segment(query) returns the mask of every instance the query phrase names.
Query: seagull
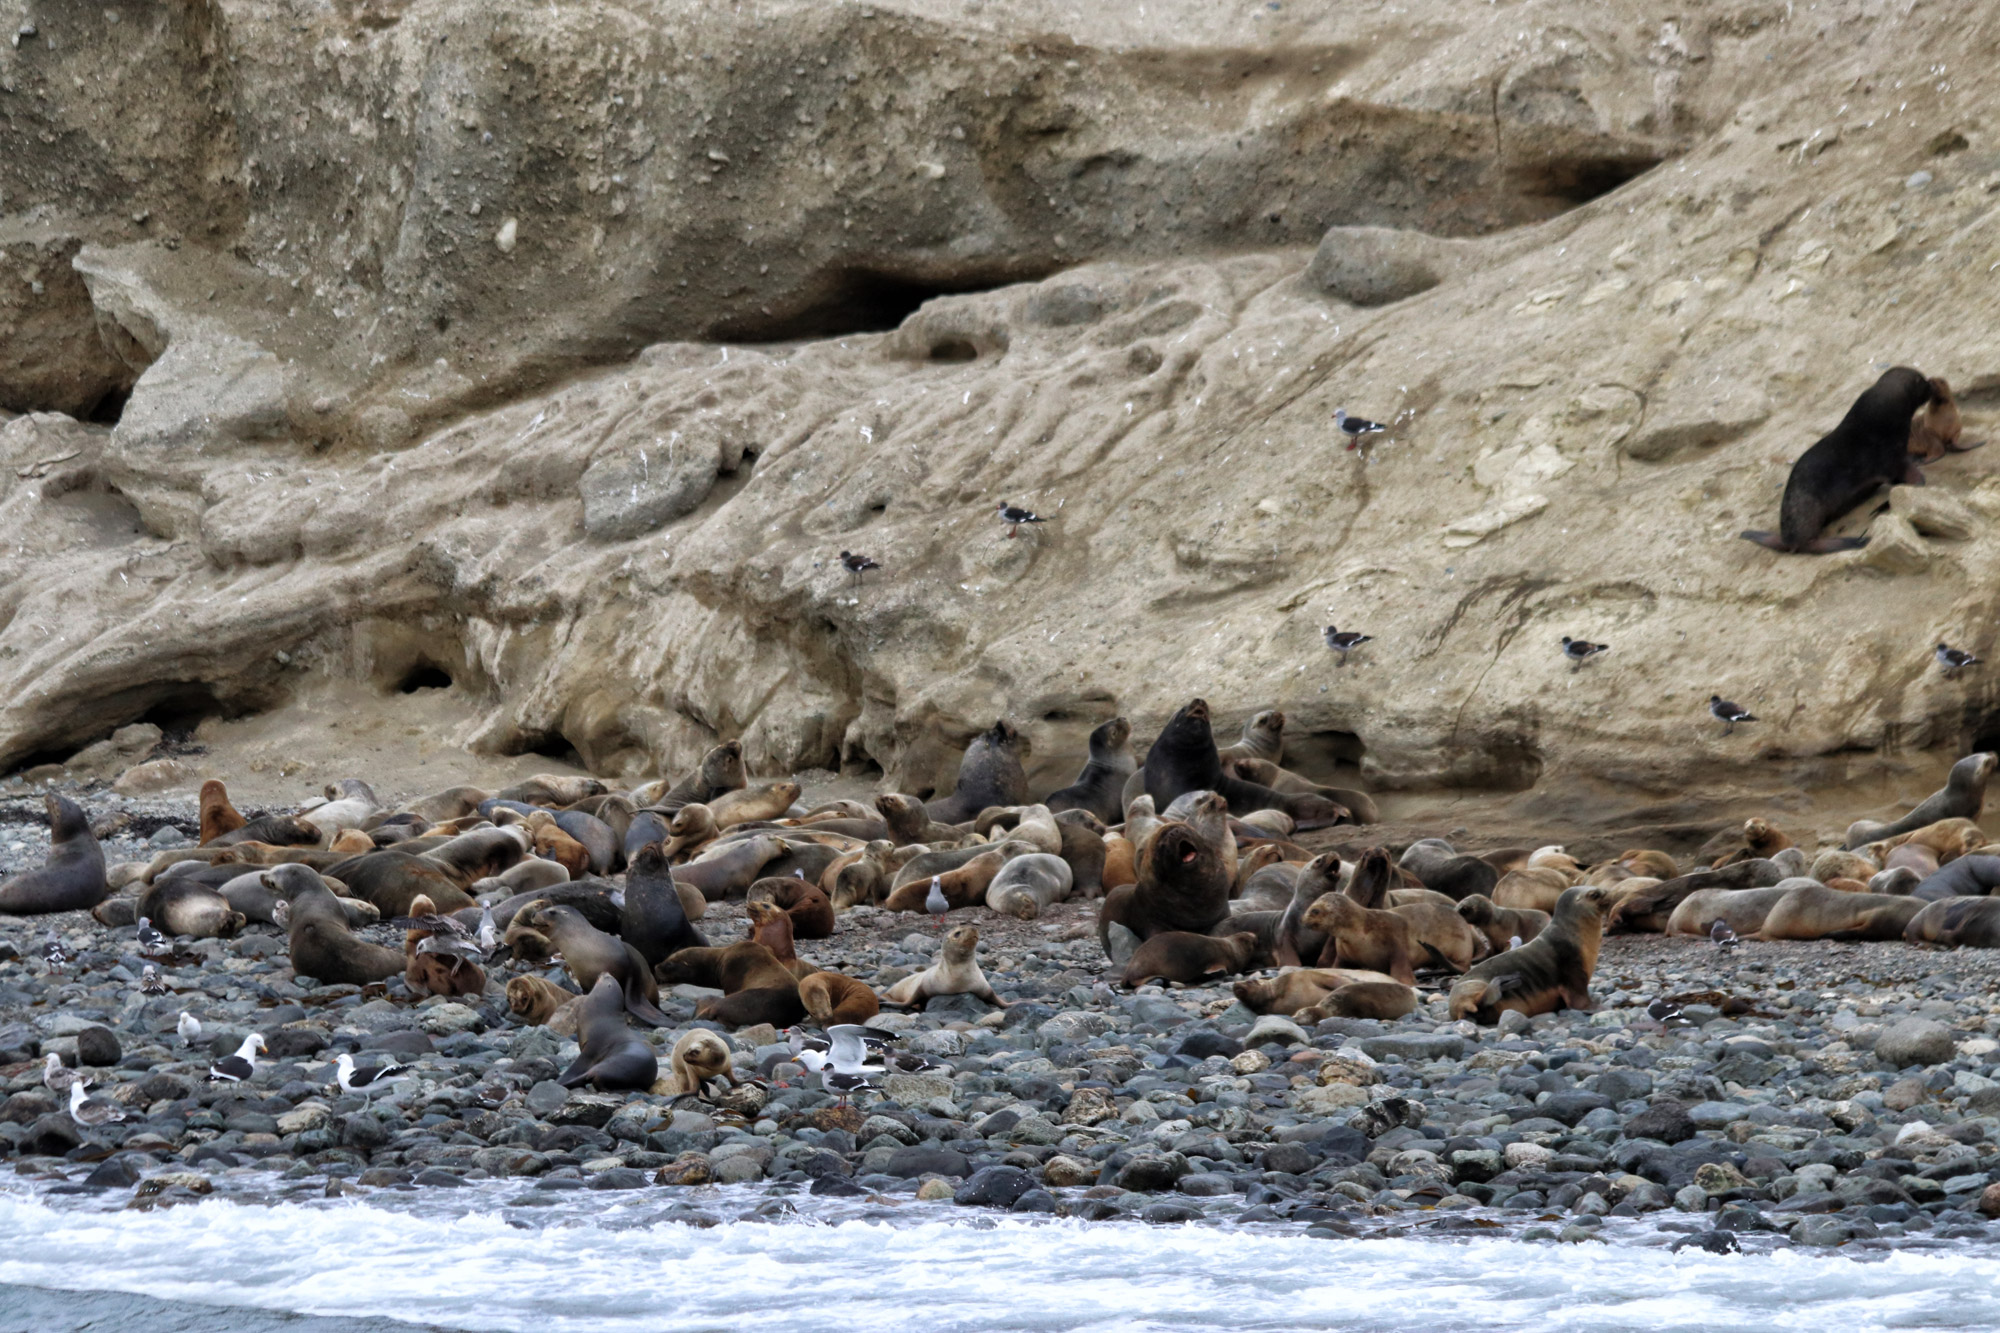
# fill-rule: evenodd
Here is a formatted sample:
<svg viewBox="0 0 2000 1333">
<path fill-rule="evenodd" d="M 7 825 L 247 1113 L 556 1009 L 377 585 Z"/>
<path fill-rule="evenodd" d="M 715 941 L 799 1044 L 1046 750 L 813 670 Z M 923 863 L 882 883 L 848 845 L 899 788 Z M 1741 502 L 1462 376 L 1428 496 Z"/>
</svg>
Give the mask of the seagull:
<svg viewBox="0 0 2000 1333">
<path fill-rule="evenodd" d="M 797 1027 L 788 1029 L 788 1049 L 791 1055 L 796 1061 L 805 1064 L 804 1056 L 820 1056 L 814 1063 L 806 1065 L 807 1068 L 817 1069 L 824 1064 L 824 1056 L 830 1045 L 825 1039 L 809 1036 Z"/>
<path fill-rule="evenodd" d="M 1362 418 L 1349 416 L 1343 408 L 1337 408 L 1335 414 L 1335 425 L 1348 439 L 1347 450 L 1354 450 L 1365 435 L 1384 432 L 1387 428 L 1379 423 Z"/>
<path fill-rule="evenodd" d="M 478 947 L 490 957 L 501 947 L 502 938 L 497 928 L 491 907 L 486 905 L 483 909 L 476 936 Z"/>
<path fill-rule="evenodd" d="M 475 932 L 455 917 L 434 913 L 421 916 L 403 916 L 390 919 L 386 924 L 399 929 L 412 929 L 430 931 L 434 937 L 442 935 L 457 939 L 470 940 Z"/>
<path fill-rule="evenodd" d="M 943 891 L 940 876 L 933 875 L 925 901 L 925 908 L 934 918 L 938 928 L 942 929 L 946 915 L 950 909 L 950 903 Z"/>
<path fill-rule="evenodd" d="M 137 942 L 141 953 L 150 956 L 163 956 L 171 952 L 172 944 L 168 937 L 152 925 L 148 917 L 141 916 L 137 919 L 136 928 Z"/>
<path fill-rule="evenodd" d="M 1609 644 L 1594 643 L 1565 636 L 1561 639 L 1563 655 L 1571 661 L 1573 670 L 1594 655 L 1609 652 Z"/>
<path fill-rule="evenodd" d="M 840 1108 L 845 1109 L 848 1097 L 855 1092 L 874 1086 L 864 1075 L 834 1071 L 822 1074 L 823 1085 L 838 1093 Z"/>
<path fill-rule="evenodd" d="M 1009 538 L 1016 537 L 1019 525 L 1043 523 L 1045 520 L 1031 511 L 1014 506 L 1003 500 L 998 503 L 998 515 L 1001 520 L 1009 525 Z"/>
<path fill-rule="evenodd" d="M 885 1072 L 894 1073 L 914 1074 L 942 1069 L 945 1065 L 910 1052 L 886 1050 L 880 1053 Z"/>
<path fill-rule="evenodd" d="M 45 1087 L 59 1094 L 66 1092 L 78 1081 L 78 1074 L 63 1065 L 60 1056 L 54 1053 L 50 1053 L 45 1056 L 46 1064 L 41 1080 Z"/>
<path fill-rule="evenodd" d="M 1735 703 L 1724 700 L 1718 695 L 1712 695 L 1709 704 L 1709 710 L 1714 717 L 1726 723 L 1724 735 L 1730 735 L 1736 723 L 1758 721 L 1756 717 Z"/>
<path fill-rule="evenodd" d="M 142 993 L 149 996 L 157 996 L 169 994 L 171 990 L 154 965 L 148 964 L 143 967 L 142 975 L 138 984 Z"/>
<path fill-rule="evenodd" d="M 865 555 L 842 550 L 840 554 L 841 563 L 847 572 L 852 575 L 857 585 L 862 584 L 865 571 L 881 568 L 879 562 Z"/>
<path fill-rule="evenodd" d="M 1656 1022 L 1666 1024 L 1684 1021 L 1679 1006 L 1661 997 L 1651 1002 L 1647 1009 L 1648 1016 Z"/>
<path fill-rule="evenodd" d="M 386 1065 L 371 1067 L 357 1067 L 352 1054 L 343 1052 L 337 1058 L 337 1081 L 344 1092 L 362 1091 L 365 1097 L 369 1096 L 374 1088 L 383 1086 L 408 1071 L 412 1066 L 392 1062 Z"/>
<path fill-rule="evenodd" d="M 212 1062 L 209 1073 L 208 1082 L 242 1082 L 248 1080 L 255 1072 L 255 1055 L 266 1050 L 261 1034 L 252 1033 L 245 1038 L 236 1053 Z"/>
<path fill-rule="evenodd" d="M 51 930 L 46 939 L 43 949 L 43 956 L 50 970 L 60 970 L 68 963 L 69 956 L 55 932 Z"/>
<path fill-rule="evenodd" d="M 183 1046 L 190 1046 L 201 1037 L 202 1026 L 199 1020 L 189 1012 L 184 1011 L 180 1014 L 177 1026 L 177 1031 Z"/>
<path fill-rule="evenodd" d="M 1954 677 L 1966 667 L 1979 664 L 1983 660 L 1967 651 L 1951 648 L 1941 641 L 1935 647 L 1935 657 L 1947 676 Z"/>
<path fill-rule="evenodd" d="M 76 1123 L 85 1127 L 96 1127 L 107 1123 L 125 1120 L 125 1112 L 106 1099 L 86 1096 L 87 1081 L 80 1079 L 70 1085 L 69 1114 Z"/>
<path fill-rule="evenodd" d="M 1372 636 L 1351 631 L 1341 632 L 1332 625 L 1326 625 L 1322 632 L 1327 647 L 1340 655 L 1343 666 L 1350 651 L 1362 644 L 1372 640 Z"/>
<path fill-rule="evenodd" d="M 1712 925 L 1710 936 L 1711 941 L 1725 951 L 1733 951 L 1740 943 L 1738 936 L 1725 921 L 1718 919 Z"/>
<path fill-rule="evenodd" d="M 1508 941 L 1507 949 L 1511 950 L 1519 948 L 1523 943 L 1522 937 L 1518 935 L 1512 935 Z"/>
</svg>

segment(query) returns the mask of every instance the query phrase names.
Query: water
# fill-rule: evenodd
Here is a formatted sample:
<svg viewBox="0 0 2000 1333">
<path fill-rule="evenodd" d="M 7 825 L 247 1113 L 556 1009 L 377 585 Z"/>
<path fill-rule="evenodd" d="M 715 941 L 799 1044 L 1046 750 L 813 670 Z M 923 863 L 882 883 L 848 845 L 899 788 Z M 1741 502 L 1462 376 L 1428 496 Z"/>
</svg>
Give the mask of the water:
<svg viewBox="0 0 2000 1333">
<path fill-rule="evenodd" d="M 121 1211 L 124 1198 L 51 1197 L 20 1189 L 0 1195 L 0 1326 L 56 1333 L 109 1328 L 278 1333 L 406 1333 L 422 1328 L 583 1333 L 755 1330 L 759 1333 L 907 1333 L 907 1329 L 1060 1331 L 1271 1330 L 1581 1331 L 1991 1329 L 2000 1326 L 2000 1255 L 1987 1246 L 1849 1256 L 1782 1250 L 1720 1256 L 1660 1249 L 1665 1236 L 1633 1222 L 1606 1228 L 1624 1244 L 1557 1246 L 1502 1238 L 1322 1240 L 1291 1230 L 1031 1220 L 972 1214 L 943 1205 L 799 1202 L 827 1220 L 732 1221 L 703 1227 L 670 1218 L 664 1192 L 565 1194 L 553 1207 L 517 1208 L 520 1192 L 493 1185 L 329 1201 L 207 1202 L 151 1212 Z M 674 1199 L 736 1204 L 712 1211 L 732 1215 L 766 1195 L 675 1191 Z M 337 1318 L 339 1325 L 272 1318 L 271 1311 Z M 126 1294 L 70 1298 L 47 1289 Z"/>
</svg>

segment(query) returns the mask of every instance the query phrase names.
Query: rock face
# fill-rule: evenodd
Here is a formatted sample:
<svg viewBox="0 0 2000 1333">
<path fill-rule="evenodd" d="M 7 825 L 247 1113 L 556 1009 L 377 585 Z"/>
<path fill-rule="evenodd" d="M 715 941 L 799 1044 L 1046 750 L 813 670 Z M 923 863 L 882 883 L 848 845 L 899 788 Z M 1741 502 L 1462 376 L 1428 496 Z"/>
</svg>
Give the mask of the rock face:
<svg viewBox="0 0 2000 1333">
<path fill-rule="evenodd" d="M 965 741 L 1003 714 L 1023 727 L 1038 783 L 1069 779 L 1093 724 L 1122 711 L 1141 741 L 1194 692 L 1228 721 L 1277 705 L 1307 769 L 1359 766 L 1362 786 L 1525 788 L 1573 777 L 1599 805 L 1640 808 L 1689 779 L 1797 786 L 1920 774 L 1997 727 L 1977 679 L 1945 682 L 1927 664 L 1938 636 L 1978 651 L 2000 553 L 1995 458 L 1951 454 L 1855 555 L 1778 557 L 1733 536 L 1774 522 L 1788 465 L 1890 361 L 1951 379 L 1975 439 L 2000 381 L 2000 342 L 1961 276 L 1988 262 L 1988 83 L 1925 70 L 2000 47 L 1984 13 L 1702 4 L 1665 21 L 1625 2 L 1226 12 L 1187 0 L 1082 17 L 1045 5 L 503 6 L 462 0 L 321 7 L 222 1 L 206 6 L 31 6 L 34 33 L 0 51 L 0 411 L 0 765 L 71 752 L 125 727 L 283 708 L 325 682 L 446 685 L 478 719 L 442 740 L 502 753 L 567 750 L 612 775 L 681 769 L 717 737 L 742 737 L 752 767 L 876 767 L 905 789 L 945 786 Z M 1336 406 L 1392 424 L 1364 450 L 1344 451 L 1329 424 Z M 1724 742 L 1701 708 L 1718 691 L 1764 718 Z M 1318 644 L 1328 620 L 1375 635 L 1343 669 Z M 1008 541 L 992 510 L 1005 498 L 1051 520 Z M 1575 674 L 1556 653 L 1563 633 L 1614 645 Z M 883 563 L 857 591 L 836 562 L 843 547 Z"/>
</svg>

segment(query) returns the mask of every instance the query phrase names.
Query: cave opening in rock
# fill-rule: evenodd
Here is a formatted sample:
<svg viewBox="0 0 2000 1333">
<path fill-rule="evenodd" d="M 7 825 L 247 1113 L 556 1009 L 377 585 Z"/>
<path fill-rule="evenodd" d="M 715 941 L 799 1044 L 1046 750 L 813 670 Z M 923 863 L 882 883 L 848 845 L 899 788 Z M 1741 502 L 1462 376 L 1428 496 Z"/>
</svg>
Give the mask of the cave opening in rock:
<svg viewBox="0 0 2000 1333">
<path fill-rule="evenodd" d="M 130 389 L 112 389 L 103 394 L 90 408 L 82 419 L 92 424 L 111 426 L 119 423 L 130 397 Z"/>
<path fill-rule="evenodd" d="M 154 703 L 135 721 L 159 726 L 167 745 L 186 743 L 201 723 L 212 718 L 225 718 L 229 714 L 209 684 L 198 682 L 174 682 L 163 687 L 163 692 L 156 695 Z"/>
<path fill-rule="evenodd" d="M 979 270 L 938 278 L 919 278 L 860 267 L 839 268 L 819 274 L 787 306 L 769 305 L 760 311 L 723 320 L 710 330 L 711 336 L 724 341 L 770 342 L 895 330 L 925 303 L 940 296 L 992 290 L 1015 283 L 1047 277 L 1054 267 L 1044 266 L 995 271 Z M 930 352 L 933 360 L 956 361 L 976 359 L 976 349 L 964 339 L 944 339 Z"/>
<path fill-rule="evenodd" d="M 442 668 L 430 662 L 419 662 L 410 669 L 396 687 L 398 694 L 412 694 L 422 690 L 449 689 L 454 683 L 452 677 Z"/>
<path fill-rule="evenodd" d="M 547 731 L 522 734 L 516 743 L 501 750 L 502 754 L 512 757 L 532 755 L 556 761 L 584 771 L 589 767 L 575 747 L 558 731 Z"/>
<path fill-rule="evenodd" d="M 1663 159 L 1657 155 L 1617 152 L 1597 154 L 1552 154 L 1539 160 L 1510 162 L 1507 173 L 1523 193 L 1542 196 L 1559 204 L 1565 209 L 1580 206 L 1616 189 L 1659 165 Z"/>
<path fill-rule="evenodd" d="M 929 359 L 934 362 L 955 363 L 972 362 L 979 356 L 976 347 L 966 339 L 948 338 L 939 341 L 930 348 Z"/>
<path fill-rule="evenodd" d="M 1320 730 L 1297 734 L 1287 733 L 1285 739 L 1284 766 L 1311 780 L 1330 785 L 1350 785 L 1367 752 L 1365 742 L 1355 733 L 1337 730 Z"/>
</svg>

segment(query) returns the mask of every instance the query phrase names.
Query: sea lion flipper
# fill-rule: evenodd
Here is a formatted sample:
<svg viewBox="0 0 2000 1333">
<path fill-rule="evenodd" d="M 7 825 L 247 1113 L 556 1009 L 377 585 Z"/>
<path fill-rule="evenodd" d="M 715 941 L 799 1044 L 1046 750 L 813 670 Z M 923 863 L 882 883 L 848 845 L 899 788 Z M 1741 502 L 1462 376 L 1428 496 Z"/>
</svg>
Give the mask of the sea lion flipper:
<svg viewBox="0 0 2000 1333">
<path fill-rule="evenodd" d="M 1746 530 L 1738 534 L 1741 538 L 1777 551 L 1790 553 L 1794 548 L 1784 541 L 1779 534 L 1767 531 Z"/>
<path fill-rule="evenodd" d="M 1968 452 L 1983 446 L 1987 442 L 1983 439 L 1966 442 L 1962 441 L 1954 443 L 1948 442 L 1946 446 L 1948 451 L 1958 453 Z"/>
<path fill-rule="evenodd" d="M 576 1087 L 588 1080 L 592 1064 L 589 1056 L 580 1054 L 576 1061 L 556 1080 L 560 1086 L 567 1088 Z"/>
<path fill-rule="evenodd" d="M 647 1026 L 655 1028 L 666 1027 L 671 1022 L 666 1015 L 651 1003 L 628 990 L 626 994 L 626 1010 L 634 1019 Z"/>
</svg>

